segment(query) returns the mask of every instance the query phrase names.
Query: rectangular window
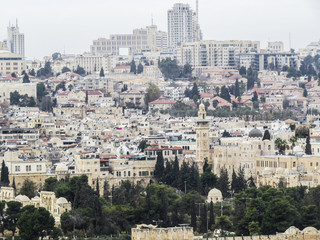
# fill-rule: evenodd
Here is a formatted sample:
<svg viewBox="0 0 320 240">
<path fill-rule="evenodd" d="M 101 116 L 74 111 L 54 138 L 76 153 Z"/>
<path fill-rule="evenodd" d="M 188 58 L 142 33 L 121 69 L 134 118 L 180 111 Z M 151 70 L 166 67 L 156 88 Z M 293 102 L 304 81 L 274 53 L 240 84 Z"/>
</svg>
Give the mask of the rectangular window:
<svg viewBox="0 0 320 240">
<path fill-rule="evenodd" d="M 37 171 L 42 171 L 42 165 L 37 165 Z"/>
<path fill-rule="evenodd" d="M 20 172 L 20 166 L 15 166 L 15 170 L 16 172 Z"/>
<path fill-rule="evenodd" d="M 27 172 L 31 171 L 31 165 L 26 165 L 26 170 Z"/>
</svg>

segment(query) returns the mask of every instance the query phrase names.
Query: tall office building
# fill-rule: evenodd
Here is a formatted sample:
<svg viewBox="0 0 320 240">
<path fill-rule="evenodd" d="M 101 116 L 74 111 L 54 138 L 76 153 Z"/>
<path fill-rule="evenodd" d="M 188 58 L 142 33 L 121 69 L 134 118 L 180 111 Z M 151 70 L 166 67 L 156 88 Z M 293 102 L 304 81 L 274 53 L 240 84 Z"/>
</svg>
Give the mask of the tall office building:
<svg viewBox="0 0 320 240">
<path fill-rule="evenodd" d="M 198 20 L 197 12 L 193 11 L 188 4 L 176 3 L 172 9 L 168 10 L 168 44 L 171 49 L 175 49 L 178 46 L 185 42 L 194 42 L 201 39 L 201 35 Z M 197 5 L 198 7 L 198 0 Z"/>
<path fill-rule="evenodd" d="M 16 22 L 16 26 L 12 25 L 9 22 L 9 25 L 7 29 L 8 35 L 7 42 L 7 46 L 10 52 L 20 55 L 23 57 L 25 57 L 25 49 L 24 38 L 24 34 L 19 32 L 18 22 Z"/>
</svg>

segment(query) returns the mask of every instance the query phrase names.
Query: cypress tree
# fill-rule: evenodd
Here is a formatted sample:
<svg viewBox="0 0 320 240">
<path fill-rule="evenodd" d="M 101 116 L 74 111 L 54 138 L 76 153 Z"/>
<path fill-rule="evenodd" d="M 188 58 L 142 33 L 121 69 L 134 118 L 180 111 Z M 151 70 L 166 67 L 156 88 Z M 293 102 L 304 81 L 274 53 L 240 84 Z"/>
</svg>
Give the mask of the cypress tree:
<svg viewBox="0 0 320 240">
<path fill-rule="evenodd" d="M 262 140 L 270 140 L 271 138 L 269 130 L 265 130 Z"/>
<path fill-rule="evenodd" d="M 23 83 L 30 83 L 29 77 L 27 73 L 25 73 L 23 79 Z"/>
<path fill-rule="evenodd" d="M 8 168 L 5 164 L 4 160 L 3 159 L 1 170 L 1 186 L 9 186 L 10 181 L 9 180 L 9 172 Z"/>
<path fill-rule="evenodd" d="M 195 232 L 197 227 L 196 214 L 196 209 L 194 200 L 192 201 L 191 212 L 191 227 L 193 227 L 193 229 Z"/>
<path fill-rule="evenodd" d="M 209 212 L 210 210 L 209 217 L 209 229 L 213 230 L 215 222 L 214 211 L 213 204 L 212 200 L 210 203 L 210 207 Z"/>
<path fill-rule="evenodd" d="M 97 178 L 96 182 L 97 180 L 96 185 L 97 196 L 100 197 L 100 193 L 99 182 L 99 178 Z"/>
<path fill-rule="evenodd" d="M 306 141 L 306 146 L 305 153 L 308 155 L 312 155 L 312 151 L 310 142 L 310 138 L 311 137 L 307 136 Z"/>
<path fill-rule="evenodd" d="M 167 227 L 168 223 L 168 200 L 164 189 L 161 189 L 160 194 L 161 194 L 160 198 L 161 200 L 161 204 L 160 219 L 163 220 L 163 226 L 166 227 Z"/>
<path fill-rule="evenodd" d="M 87 105 L 88 103 L 88 91 L 86 91 L 85 102 Z"/>
<path fill-rule="evenodd" d="M 203 205 L 200 217 L 200 227 L 199 232 L 204 233 L 208 232 L 207 231 L 207 209 L 206 204 L 203 204 Z"/>
<path fill-rule="evenodd" d="M 155 178 L 159 181 L 162 181 L 164 176 L 164 161 L 162 151 L 159 151 L 157 154 L 157 158 L 155 168 L 154 174 Z"/>
<path fill-rule="evenodd" d="M 236 79 L 235 86 L 235 95 L 234 93 L 235 97 L 236 98 L 240 97 L 240 91 L 238 79 Z"/>
<path fill-rule="evenodd" d="M 228 197 L 229 195 L 230 184 L 228 176 L 228 172 L 226 168 L 221 168 L 220 172 L 220 176 L 218 182 L 218 189 L 221 191 L 224 198 Z"/>
<path fill-rule="evenodd" d="M 137 74 L 138 74 L 142 73 L 144 69 L 142 64 L 140 62 L 137 68 Z"/>
<path fill-rule="evenodd" d="M 132 73 L 136 74 L 136 65 L 134 60 L 132 60 L 130 67 L 130 73 Z"/>
<path fill-rule="evenodd" d="M 255 186 L 253 175 L 252 177 L 252 174 L 248 180 L 248 186 L 249 188 L 253 187 L 256 188 L 256 184 Z"/>
<path fill-rule="evenodd" d="M 177 156 L 176 154 L 175 159 L 173 163 L 173 171 L 172 169 L 174 178 L 172 185 L 174 187 L 178 187 L 179 173 L 179 162 Z"/>
<path fill-rule="evenodd" d="M 100 73 L 100 77 L 104 77 L 105 76 L 103 67 L 101 67 Z"/>
<path fill-rule="evenodd" d="M 232 179 L 231 184 L 231 190 L 235 192 L 238 192 L 238 178 L 236 173 L 233 167 Z"/>
</svg>

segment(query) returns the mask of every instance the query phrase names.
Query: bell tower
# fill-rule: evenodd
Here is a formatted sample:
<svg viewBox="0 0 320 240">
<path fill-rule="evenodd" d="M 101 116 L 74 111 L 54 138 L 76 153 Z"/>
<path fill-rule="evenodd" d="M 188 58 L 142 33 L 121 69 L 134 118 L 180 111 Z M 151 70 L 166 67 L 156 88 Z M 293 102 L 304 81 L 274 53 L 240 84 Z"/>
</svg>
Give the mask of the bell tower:
<svg viewBox="0 0 320 240">
<path fill-rule="evenodd" d="M 196 121 L 196 161 L 195 161 L 198 167 L 200 174 L 203 170 L 203 165 L 206 157 L 209 162 L 209 120 L 206 119 L 206 114 L 205 107 L 203 103 L 201 103 L 199 107 L 198 115 L 198 119 Z"/>
</svg>

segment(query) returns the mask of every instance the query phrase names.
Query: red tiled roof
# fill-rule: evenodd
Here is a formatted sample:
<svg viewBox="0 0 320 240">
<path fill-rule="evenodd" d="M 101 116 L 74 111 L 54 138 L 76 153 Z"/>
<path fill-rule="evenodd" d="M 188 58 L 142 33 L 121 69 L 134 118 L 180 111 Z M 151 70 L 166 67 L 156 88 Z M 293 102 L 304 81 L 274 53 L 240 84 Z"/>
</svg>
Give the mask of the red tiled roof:
<svg viewBox="0 0 320 240">
<path fill-rule="evenodd" d="M 65 91 L 60 93 L 56 94 L 61 96 L 64 95 L 67 95 L 71 92 L 69 91 Z"/>
<path fill-rule="evenodd" d="M 160 98 L 156 100 L 149 103 L 150 104 L 175 104 L 176 102 L 176 101 L 166 98 Z"/>
<path fill-rule="evenodd" d="M 208 93 L 200 93 L 200 97 L 203 98 L 211 98 L 214 96 L 212 94 Z"/>
<path fill-rule="evenodd" d="M 102 95 L 102 92 L 98 90 L 91 90 L 87 91 L 88 93 L 88 95 Z M 86 91 L 82 91 L 85 93 L 86 93 Z"/>
</svg>

